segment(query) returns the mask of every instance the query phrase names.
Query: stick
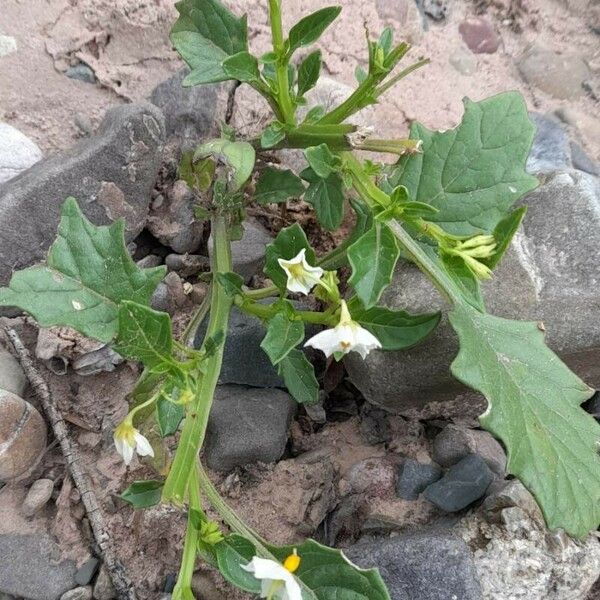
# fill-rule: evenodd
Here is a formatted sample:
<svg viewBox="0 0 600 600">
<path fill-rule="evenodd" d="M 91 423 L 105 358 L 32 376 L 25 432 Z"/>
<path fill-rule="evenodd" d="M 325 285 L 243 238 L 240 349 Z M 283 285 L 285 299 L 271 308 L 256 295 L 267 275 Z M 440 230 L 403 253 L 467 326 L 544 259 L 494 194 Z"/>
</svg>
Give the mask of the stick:
<svg viewBox="0 0 600 600">
<path fill-rule="evenodd" d="M 47 384 L 37 369 L 29 353 L 14 329 L 9 329 L 6 333 L 18 357 L 22 367 L 35 393 L 39 398 L 52 427 L 55 436 L 59 443 L 66 460 L 68 469 L 75 485 L 79 491 L 97 544 L 103 556 L 104 562 L 113 583 L 116 592 L 120 600 L 136 600 L 135 589 L 126 572 L 124 567 L 117 557 L 104 523 L 97 499 L 92 487 L 91 479 L 82 467 L 80 458 L 75 447 L 71 444 L 66 423 L 52 396 Z"/>
</svg>

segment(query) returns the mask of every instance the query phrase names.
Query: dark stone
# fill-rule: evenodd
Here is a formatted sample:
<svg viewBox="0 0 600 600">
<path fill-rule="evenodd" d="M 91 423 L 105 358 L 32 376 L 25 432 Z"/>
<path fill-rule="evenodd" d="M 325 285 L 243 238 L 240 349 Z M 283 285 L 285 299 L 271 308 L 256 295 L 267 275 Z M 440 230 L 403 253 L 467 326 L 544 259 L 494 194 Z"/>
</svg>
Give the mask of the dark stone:
<svg viewBox="0 0 600 600">
<path fill-rule="evenodd" d="M 171 573 L 166 576 L 164 585 L 163 592 L 168 593 L 172 593 L 174 589 L 177 582 L 177 574 Z"/>
<path fill-rule="evenodd" d="M 444 477 L 427 487 L 424 492 L 425 498 L 446 512 L 455 512 L 463 509 L 483 496 L 495 477 L 486 463 L 480 456 L 472 454 L 467 456 L 450 468 Z"/>
<path fill-rule="evenodd" d="M 60 562 L 60 549 L 51 539 L 48 535 L 37 533 L 24 535 L 14 534 L 0 534 L 0 591 L 21 598 L 26 598 L 30 600 L 55 600 L 67 591 L 75 587 L 76 583 L 74 579 L 76 568 L 72 561 L 66 560 Z"/>
<path fill-rule="evenodd" d="M 126 224 L 126 238 L 130 241 L 144 228 L 148 212 L 151 192 L 160 162 L 164 137 L 164 124 L 161 112 L 151 104 L 131 104 L 114 108 L 108 111 L 97 135 L 82 141 L 66 151 L 43 160 L 11 180 L 0 186 L 0 220 L 4 225 L 0 231 L 0 285 L 6 285 L 13 270 L 21 269 L 44 259 L 51 243 L 55 238 L 62 204 L 67 197 L 72 196 L 76 198 L 87 217 L 96 224 L 108 224 L 119 217 L 124 217 Z"/>
<path fill-rule="evenodd" d="M 364 568 L 377 567 L 387 586 L 392 600 L 482 600 L 482 594 L 470 550 L 460 538 L 450 533 L 442 532 L 421 532 L 409 534 L 402 534 L 391 538 L 370 543 L 359 543 L 344 551 L 351 561 Z"/>
<path fill-rule="evenodd" d="M 280 459 L 287 443 L 289 426 L 297 408 L 295 401 L 284 391 L 273 389 L 260 389 L 231 385 L 217 387 L 215 399 L 209 418 L 204 452 L 207 463 L 210 468 L 221 471 L 227 471 L 236 467 L 256 462 L 273 463 Z"/>
<path fill-rule="evenodd" d="M 362 435 L 369 444 L 374 445 L 391 441 L 392 435 L 389 420 L 389 413 L 381 409 L 374 407 L 366 402 L 361 409 L 361 414 L 360 431 Z"/>
<path fill-rule="evenodd" d="M 443 473 L 441 468 L 437 465 L 433 463 L 427 464 L 420 463 L 412 459 L 407 459 L 399 466 L 396 483 L 396 494 L 401 498 L 407 500 L 416 500 L 420 494 L 430 485 L 440 479 Z"/>
<path fill-rule="evenodd" d="M 596 176 L 600 176 L 600 165 L 591 158 L 580 145 L 575 142 L 571 142 L 570 145 L 572 163 L 574 168 Z"/>
<path fill-rule="evenodd" d="M 84 63 L 80 63 L 80 64 L 70 67 L 65 71 L 65 75 L 71 79 L 78 80 L 83 82 L 92 84 L 96 83 L 96 77 L 93 69 Z"/>
<path fill-rule="evenodd" d="M 592 398 L 586 402 L 583 406 L 584 409 L 595 418 L 600 421 L 600 393 L 596 392 Z"/>
<path fill-rule="evenodd" d="M 100 566 L 100 561 L 96 558 L 92 557 L 85 562 L 77 571 L 75 574 L 75 580 L 78 585 L 84 586 L 90 583 L 96 574 Z"/>
<path fill-rule="evenodd" d="M 536 125 L 536 132 L 531 150 L 527 161 L 526 170 L 532 174 L 550 173 L 559 170 L 571 168 L 571 151 L 567 134 L 558 119 L 551 115 L 547 115 L 531 112 L 529 116 Z"/>
</svg>

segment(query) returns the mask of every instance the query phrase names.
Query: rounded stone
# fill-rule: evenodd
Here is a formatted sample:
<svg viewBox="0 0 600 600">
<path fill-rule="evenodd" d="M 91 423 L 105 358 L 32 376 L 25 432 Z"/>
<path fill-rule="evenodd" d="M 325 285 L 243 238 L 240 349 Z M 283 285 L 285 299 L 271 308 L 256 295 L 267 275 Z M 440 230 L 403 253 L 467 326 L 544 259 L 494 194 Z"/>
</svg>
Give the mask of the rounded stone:
<svg viewBox="0 0 600 600">
<path fill-rule="evenodd" d="M 0 347 L 0 389 L 5 390 L 19 396 L 23 395 L 27 382 L 26 377 L 20 365 L 10 352 Z"/>
<path fill-rule="evenodd" d="M 30 488 L 24 501 L 22 507 L 22 511 L 25 516 L 31 517 L 45 506 L 51 498 L 54 486 L 54 481 L 50 479 L 39 479 L 34 482 Z"/>
<path fill-rule="evenodd" d="M 464 20 L 459 26 L 459 32 L 464 42 L 473 53 L 478 54 L 484 53 L 491 54 L 496 52 L 500 44 L 501 39 L 490 22 L 486 19 L 482 17 L 472 17 Z"/>
<path fill-rule="evenodd" d="M 45 422 L 37 410 L 27 402 L 15 394 L 4 390 L 0 390 L 0 480 L 5 481 L 12 480 L 29 474 L 38 463 L 46 446 L 47 435 Z"/>
</svg>

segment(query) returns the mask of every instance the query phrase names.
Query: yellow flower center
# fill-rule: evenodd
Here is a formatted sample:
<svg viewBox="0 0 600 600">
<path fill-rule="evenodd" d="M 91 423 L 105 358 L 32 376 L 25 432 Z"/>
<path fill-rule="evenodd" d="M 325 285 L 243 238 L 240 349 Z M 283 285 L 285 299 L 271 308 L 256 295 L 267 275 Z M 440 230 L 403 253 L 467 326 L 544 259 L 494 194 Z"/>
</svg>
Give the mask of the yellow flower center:
<svg viewBox="0 0 600 600">
<path fill-rule="evenodd" d="M 298 279 L 303 279 L 305 275 L 305 271 L 304 267 L 302 263 L 295 263 L 297 264 L 292 264 L 287 267 L 289 271 L 293 278 Z"/>
<path fill-rule="evenodd" d="M 292 554 L 287 557 L 283 563 L 284 568 L 291 573 L 294 573 L 299 567 L 302 559 L 298 555 L 296 549 L 294 549 Z"/>
<path fill-rule="evenodd" d="M 123 440 L 129 445 L 133 447 L 135 446 L 135 429 L 129 420 L 125 419 L 115 430 L 115 437 L 119 439 Z"/>
</svg>

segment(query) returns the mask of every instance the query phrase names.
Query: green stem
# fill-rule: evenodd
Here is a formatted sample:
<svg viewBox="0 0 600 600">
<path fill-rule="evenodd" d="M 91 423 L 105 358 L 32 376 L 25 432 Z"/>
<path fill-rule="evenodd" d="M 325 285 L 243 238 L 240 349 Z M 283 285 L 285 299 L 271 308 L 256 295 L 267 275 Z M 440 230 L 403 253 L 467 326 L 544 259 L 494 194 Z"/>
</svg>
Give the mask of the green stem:
<svg viewBox="0 0 600 600">
<path fill-rule="evenodd" d="M 186 598 L 185 590 L 191 594 L 191 586 L 197 555 L 198 535 L 198 531 L 194 526 L 190 515 L 188 515 L 184 545 L 181 564 L 176 585 L 173 591 L 174 598 Z M 199 492 L 198 475 L 198 468 L 192 468 L 189 479 L 189 508 L 201 511 L 201 501 Z"/>
<path fill-rule="evenodd" d="M 264 320 L 270 320 L 278 311 L 277 307 L 274 307 L 267 304 L 261 304 L 254 302 L 248 302 L 241 299 L 236 304 L 240 310 L 246 313 L 257 317 Z M 315 324 L 330 325 L 335 324 L 335 320 L 333 320 L 331 314 L 313 311 L 295 311 L 295 315 L 298 319 L 308 323 Z"/>
<path fill-rule="evenodd" d="M 279 295 L 280 292 L 276 285 L 274 285 L 263 288 L 245 291 L 245 296 L 253 300 L 257 300 L 271 297 Z"/>
<path fill-rule="evenodd" d="M 400 156 L 407 154 L 417 153 L 421 145 L 421 140 L 407 139 L 392 140 L 367 138 L 365 141 L 355 146 L 355 149 L 359 150 L 376 152 L 391 153 Z"/>
<path fill-rule="evenodd" d="M 379 82 L 380 78 L 369 74 L 366 78 L 348 98 L 334 109 L 322 117 L 318 122 L 319 125 L 333 124 L 337 124 L 341 123 L 350 116 L 359 110 L 364 107 L 364 102 L 367 97 Z"/>
<path fill-rule="evenodd" d="M 427 64 L 430 62 L 430 59 L 423 59 L 401 71 L 393 77 L 383 85 L 375 90 L 375 96 L 378 97 L 382 95 L 402 79 L 414 71 Z"/>
<path fill-rule="evenodd" d="M 181 338 L 183 344 L 188 347 L 193 347 L 197 331 L 210 309 L 212 284 L 210 286 L 205 297 L 187 325 Z"/>
<path fill-rule="evenodd" d="M 269 0 L 269 16 L 271 28 L 273 48 L 277 56 L 276 71 L 279 103 L 284 122 L 295 126 L 295 109 L 289 92 L 288 61 L 283 34 L 281 11 L 281 0 Z"/>
<path fill-rule="evenodd" d="M 350 172 L 353 182 L 355 188 L 359 194 L 367 203 L 370 207 L 379 206 L 385 208 L 389 206 L 391 202 L 390 197 L 382 190 L 375 185 L 370 176 L 365 173 L 361 163 L 352 153 L 344 153 L 343 157 L 347 168 Z"/>
<path fill-rule="evenodd" d="M 162 501 L 183 504 L 188 485 L 188 481 L 203 441 L 214 394 L 222 364 L 223 352 L 231 305 L 231 300 L 220 285 L 213 285 L 211 292 L 211 309 L 205 342 L 219 334 L 223 336 L 217 349 L 204 363 L 204 373 L 200 379 L 196 396 L 188 408 L 184 426 L 175 456 L 163 489 Z M 212 268 L 213 273 L 226 273 L 232 270 L 230 245 L 225 217 L 217 214 L 212 220 L 212 228 L 214 243 L 213 263 Z"/>
</svg>

